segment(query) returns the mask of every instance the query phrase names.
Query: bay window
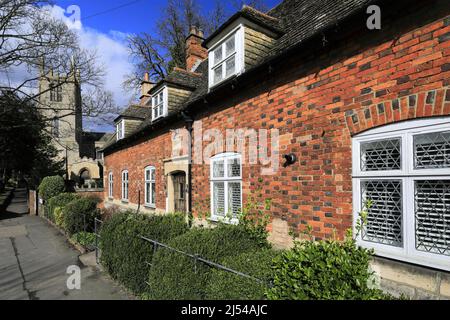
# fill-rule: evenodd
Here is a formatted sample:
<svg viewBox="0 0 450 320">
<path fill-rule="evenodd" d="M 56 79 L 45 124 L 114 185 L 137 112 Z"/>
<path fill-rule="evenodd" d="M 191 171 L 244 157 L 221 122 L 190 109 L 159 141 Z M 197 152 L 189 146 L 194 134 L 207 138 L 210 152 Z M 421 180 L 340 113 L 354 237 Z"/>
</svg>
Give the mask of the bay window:
<svg viewBox="0 0 450 320">
<path fill-rule="evenodd" d="M 367 214 L 357 240 L 363 246 L 374 249 L 378 255 L 447 270 L 450 270 L 450 118 L 436 118 L 438 119 L 415 120 L 386 126 L 368 131 L 353 138 L 353 184 L 354 224 L 356 225 L 362 211 Z"/>
<path fill-rule="evenodd" d="M 222 153 L 211 158 L 210 165 L 211 199 L 211 220 L 219 220 L 232 223 L 237 223 L 238 214 L 242 211 L 242 176 L 241 155 L 234 153 Z"/>
</svg>

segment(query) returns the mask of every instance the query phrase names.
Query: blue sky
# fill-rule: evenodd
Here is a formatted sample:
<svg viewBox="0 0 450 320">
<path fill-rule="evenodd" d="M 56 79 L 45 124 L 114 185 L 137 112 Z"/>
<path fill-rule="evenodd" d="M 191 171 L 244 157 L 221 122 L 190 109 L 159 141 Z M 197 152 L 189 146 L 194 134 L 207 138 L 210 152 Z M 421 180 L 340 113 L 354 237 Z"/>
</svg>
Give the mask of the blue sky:
<svg viewBox="0 0 450 320">
<path fill-rule="evenodd" d="M 81 10 L 81 18 L 84 25 L 106 33 L 111 30 L 115 30 L 127 33 L 134 33 L 144 31 L 150 32 L 153 25 L 153 21 L 157 20 L 166 2 L 161 0 L 157 1 L 153 0 L 112 0 L 108 1 L 102 0 L 95 1 L 91 0 L 56 0 L 56 4 L 62 8 L 66 8 L 71 5 L 78 5 Z M 207 12 L 212 9 L 215 1 L 207 0 L 198 0 L 199 4 L 204 11 Z M 263 0 L 269 9 L 281 2 L 281 0 Z"/>
<path fill-rule="evenodd" d="M 129 61 L 125 38 L 132 33 L 146 32 L 151 33 L 167 1 L 143 0 L 114 0 L 110 1 L 100 0 L 56 0 L 52 11 L 53 15 L 64 20 L 70 25 L 73 14 L 68 8 L 74 5 L 79 7 L 81 20 L 73 24 L 72 28 L 78 33 L 82 47 L 95 50 L 99 58 L 99 62 L 105 66 L 106 77 L 105 88 L 113 93 L 116 104 L 123 108 L 136 99 L 136 95 L 132 92 L 124 90 L 121 84 L 126 76 L 132 69 L 132 65 Z M 113 131 L 113 124 L 95 124 L 84 120 L 84 129 L 99 131 Z M 214 1 L 198 0 L 199 5 L 204 12 L 208 12 L 214 7 Z M 282 0 L 263 0 L 267 7 L 272 8 Z M 226 5 L 231 8 L 231 0 Z"/>
</svg>

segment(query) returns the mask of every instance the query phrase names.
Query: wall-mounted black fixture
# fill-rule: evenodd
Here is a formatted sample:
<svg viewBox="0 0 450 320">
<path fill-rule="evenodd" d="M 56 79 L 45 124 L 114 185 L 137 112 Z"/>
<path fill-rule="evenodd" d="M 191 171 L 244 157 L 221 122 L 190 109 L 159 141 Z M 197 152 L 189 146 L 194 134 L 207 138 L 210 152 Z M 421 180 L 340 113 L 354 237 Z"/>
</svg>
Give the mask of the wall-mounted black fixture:
<svg viewBox="0 0 450 320">
<path fill-rule="evenodd" d="M 297 159 L 296 155 L 292 153 L 288 154 L 287 154 L 282 157 L 284 157 L 286 161 L 283 166 L 286 167 L 295 163 Z"/>
</svg>

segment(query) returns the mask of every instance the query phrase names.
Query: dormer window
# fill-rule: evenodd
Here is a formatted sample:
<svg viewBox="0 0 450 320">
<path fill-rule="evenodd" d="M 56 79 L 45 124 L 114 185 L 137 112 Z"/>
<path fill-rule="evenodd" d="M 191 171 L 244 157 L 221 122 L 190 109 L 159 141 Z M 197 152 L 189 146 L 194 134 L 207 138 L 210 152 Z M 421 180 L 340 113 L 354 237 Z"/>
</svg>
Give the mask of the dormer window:
<svg viewBox="0 0 450 320">
<path fill-rule="evenodd" d="M 209 51 L 209 86 L 210 88 L 237 74 L 241 73 L 244 66 L 243 59 L 243 29 L 245 28 L 241 25 L 231 32 L 222 40 L 212 47 Z"/>
<path fill-rule="evenodd" d="M 163 87 L 163 88 L 155 93 L 152 97 L 152 120 L 155 120 L 159 118 L 163 117 L 167 115 L 168 106 L 167 87 Z"/>
<path fill-rule="evenodd" d="M 125 129 L 124 120 L 120 120 L 116 125 L 116 127 L 117 141 L 123 139 L 125 135 Z"/>
</svg>

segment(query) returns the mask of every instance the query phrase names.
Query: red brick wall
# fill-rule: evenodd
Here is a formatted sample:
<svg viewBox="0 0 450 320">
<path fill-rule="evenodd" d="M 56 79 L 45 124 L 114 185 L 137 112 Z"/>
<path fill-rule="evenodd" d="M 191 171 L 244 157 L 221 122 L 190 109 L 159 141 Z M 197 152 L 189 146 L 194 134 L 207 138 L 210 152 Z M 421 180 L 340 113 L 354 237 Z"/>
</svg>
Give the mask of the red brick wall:
<svg viewBox="0 0 450 320">
<path fill-rule="evenodd" d="M 307 225 L 312 226 L 317 238 L 332 238 L 335 229 L 340 239 L 352 224 L 351 136 L 364 130 L 392 122 L 429 116 L 450 115 L 450 40 L 450 18 L 443 19 L 450 9 L 436 8 L 432 14 L 426 7 L 397 19 L 394 25 L 373 35 L 353 36 L 335 46 L 333 50 L 319 54 L 291 56 L 283 61 L 283 67 L 278 67 L 275 72 L 249 85 L 216 106 L 209 105 L 197 120 L 201 120 L 203 129 L 219 129 L 224 135 L 226 129 L 238 128 L 269 129 L 274 128 L 280 130 L 280 168 L 275 176 L 260 176 L 260 165 L 243 165 L 243 199 L 245 204 L 252 190 L 262 186 L 261 199 L 272 198 L 271 216 L 288 221 L 290 227 L 297 231 L 305 229 Z M 157 169 L 157 208 L 165 208 L 165 185 L 161 160 L 170 156 L 170 135 L 166 134 L 135 146 L 107 155 L 105 177 L 113 169 L 115 180 L 114 198 L 120 199 L 120 173 L 124 168 L 130 171 L 130 201 L 137 204 L 137 188 L 143 190 L 143 168 L 148 165 L 154 165 Z M 210 202 L 209 165 L 193 164 L 193 214 L 209 212 Z M 298 160 L 293 166 L 282 167 L 282 155 L 291 152 L 297 154 Z M 426 97 L 435 91 L 434 104 L 426 104 Z M 378 106 L 383 102 L 384 112 L 378 111 Z M 392 101 L 398 99 L 398 107 Z M 433 13 L 439 16 L 431 19 Z"/>
<path fill-rule="evenodd" d="M 354 54 L 350 54 L 358 45 L 351 41 L 327 55 L 315 57 L 316 65 L 296 57 L 285 62 L 288 67 L 275 76 L 277 84 L 271 87 L 265 83 L 252 85 L 250 90 L 262 93 L 217 112 L 205 115 L 201 120 L 203 129 L 218 128 L 224 133 L 227 128 L 275 128 L 280 130 L 280 162 L 283 163 L 282 155 L 292 152 L 298 156 L 298 162 L 285 168 L 281 166 L 275 176 L 260 176 L 260 166 L 243 165 L 243 192 L 244 204 L 248 199 L 251 190 L 262 185 L 262 198 L 272 198 L 272 216 L 287 220 L 291 228 L 297 231 L 306 229 L 307 224 L 313 228 L 315 236 L 319 238 L 331 238 L 336 228 L 338 237 L 342 238 L 352 223 L 352 170 L 351 136 L 366 129 L 401 120 L 431 116 L 450 115 L 450 48 L 450 19 L 440 19 L 424 26 L 412 28 L 395 39 L 372 44 Z M 193 188 L 194 212 L 205 212 L 209 210 L 210 186 L 208 182 L 209 166 L 193 165 Z M 428 94 L 435 94 L 434 104 L 425 104 Z M 376 106 L 384 103 L 384 113 L 378 113 Z M 415 96 L 417 102 L 409 104 L 409 96 Z M 399 99 L 398 108 L 393 101 Z"/>
<path fill-rule="evenodd" d="M 139 192 L 140 190 L 140 200 L 141 206 L 144 202 L 144 169 L 148 166 L 154 166 L 156 169 L 156 206 L 160 209 L 165 209 L 166 201 L 166 186 L 163 168 L 163 160 L 171 157 L 172 150 L 171 137 L 171 132 L 166 132 L 161 135 L 128 148 L 120 150 L 112 154 L 105 157 L 105 185 L 105 197 L 108 197 L 108 175 L 112 170 L 114 177 L 113 195 L 115 200 L 121 200 L 121 174 L 123 170 L 128 170 L 129 174 L 129 203 L 138 204 Z"/>
</svg>

